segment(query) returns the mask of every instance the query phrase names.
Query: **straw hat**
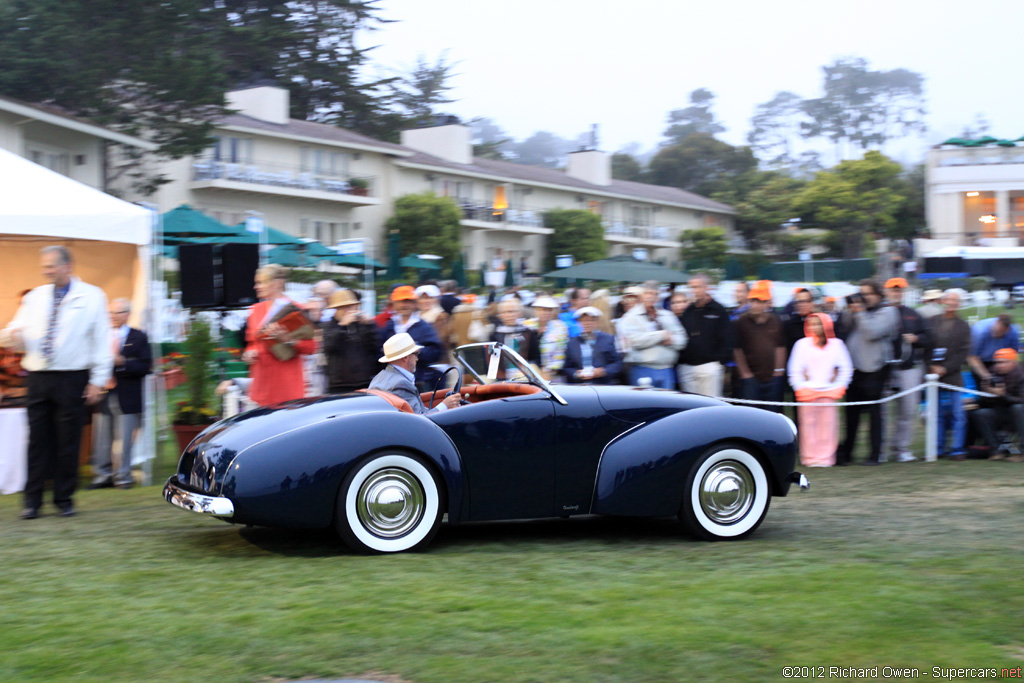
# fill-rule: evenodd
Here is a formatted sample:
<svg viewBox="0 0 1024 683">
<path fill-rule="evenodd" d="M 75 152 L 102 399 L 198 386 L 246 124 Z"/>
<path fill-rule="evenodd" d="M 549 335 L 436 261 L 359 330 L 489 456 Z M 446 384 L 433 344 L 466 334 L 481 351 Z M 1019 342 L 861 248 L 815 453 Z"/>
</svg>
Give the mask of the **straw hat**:
<svg viewBox="0 0 1024 683">
<path fill-rule="evenodd" d="M 554 299 L 550 297 L 538 297 L 533 303 L 533 308 L 549 308 L 556 309 L 560 308 L 558 302 Z"/>
<path fill-rule="evenodd" d="M 936 289 L 928 289 L 923 293 L 922 298 L 921 296 L 922 301 L 929 301 L 938 299 L 942 298 L 943 294 L 942 290 Z"/>
<path fill-rule="evenodd" d="M 332 309 L 350 305 L 359 304 L 358 300 L 352 291 L 347 289 L 341 289 L 332 293 L 328 299 L 327 308 Z"/>
<path fill-rule="evenodd" d="M 389 338 L 383 345 L 384 356 L 377 360 L 381 363 L 390 363 L 401 359 L 424 348 L 416 343 L 408 333 L 399 333 Z"/>
</svg>

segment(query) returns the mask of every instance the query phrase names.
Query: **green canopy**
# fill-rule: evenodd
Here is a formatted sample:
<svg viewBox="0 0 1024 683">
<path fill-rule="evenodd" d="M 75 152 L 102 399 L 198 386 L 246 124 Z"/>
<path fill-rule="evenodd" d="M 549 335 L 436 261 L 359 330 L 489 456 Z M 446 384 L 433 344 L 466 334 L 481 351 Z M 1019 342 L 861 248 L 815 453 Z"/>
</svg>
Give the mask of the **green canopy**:
<svg viewBox="0 0 1024 683">
<path fill-rule="evenodd" d="M 176 208 L 163 214 L 163 234 L 166 240 L 173 240 L 177 238 L 199 238 L 215 236 L 230 236 L 236 233 L 236 229 L 225 225 L 186 205 L 182 204 Z"/>
<path fill-rule="evenodd" d="M 513 263 L 511 259 L 506 259 L 505 279 L 504 283 L 505 287 L 511 287 L 515 285 L 514 276 L 514 270 Z"/>
<path fill-rule="evenodd" d="M 410 268 L 436 270 L 441 271 L 441 264 L 439 260 L 431 260 L 423 259 L 415 255 L 410 255 L 400 259 L 399 262 L 400 266 L 404 268 Z"/>
<path fill-rule="evenodd" d="M 649 280 L 653 280 L 665 283 L 687 281 L 687 274 L 654 263 L 638 260 L 628 255 L 621 255 L 586 263 L 545 273 L 543 277 L 589 280 L 604 280 L 639 283 Z"/>
<path fill-rule="evenodd" d="M 335 264 L 360 268 L 365 268 L 367 263 L 364 255 L 355 254 L 351 255 L 343 255 L 335 254 L 332 260 Z M 376 260 L 370 259 L 369 266 L 375 269 L 383 269 L 388 266 Z"/>
</svg>

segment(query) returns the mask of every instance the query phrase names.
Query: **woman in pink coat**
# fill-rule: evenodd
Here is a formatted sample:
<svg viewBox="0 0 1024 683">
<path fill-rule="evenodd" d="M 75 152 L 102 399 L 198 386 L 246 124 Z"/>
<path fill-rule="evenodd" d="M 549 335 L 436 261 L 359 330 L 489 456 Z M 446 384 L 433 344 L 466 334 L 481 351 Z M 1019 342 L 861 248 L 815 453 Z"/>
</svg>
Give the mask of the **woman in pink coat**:
<svg viewBox="0 0 1024 683">
<path fill-rule="evenodd" d="M 798 401 L 817 404 L 832 404 L 844 396 L 853 374 L 852 363 L 845 344 L 834 336 L 832 320 L 827 314 L 813 313 L 807 316 L 804 326 L 806 336 L 795 343 L 788 364 L 788 378 Z M 807 405 L 798 407 L 800 430 L 799 438 L 801 463 L 806 466 L 825 467 L 834 465 L 839 436 L 838 423 L 838 407 L 834 405 Z"/>
</svg>

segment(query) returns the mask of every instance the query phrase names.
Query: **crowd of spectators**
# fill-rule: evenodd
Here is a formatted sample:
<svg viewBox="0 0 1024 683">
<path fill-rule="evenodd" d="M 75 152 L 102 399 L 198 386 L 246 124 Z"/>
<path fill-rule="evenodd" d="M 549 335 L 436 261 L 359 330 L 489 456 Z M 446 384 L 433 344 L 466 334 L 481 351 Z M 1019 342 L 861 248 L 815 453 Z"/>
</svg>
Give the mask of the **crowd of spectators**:
<svg viewBox="0 0 1024 683">
<path fill-rule="evenodd" d="M 1016 363 L 1020 332 L 1007 315 L 980 321 L 972 327 L 959 315 L 960 292 L 926 291 L 918 309 L 903 304 L 908 285 L 903 278 L 861 281 L 858 292 L 840 301 L 799 286 L 782 306 L 770 280 L 735 285 L 736 305 L 729 310 L 715 299 L 709 278 L 697 273 L 683 286 L 647 282 L 625 287 L 618 295 L 579 287 L 560 293 L 510 288 L 502 293 L 493 289 L 485 302 L 462 292 L 450 281 L 394 286 L 383 313 L 372 319 L 361 313 L 360 294 L 329 281 L 318 283 L 306 307 L 317 327 L 313 348 L 302 342 L 300 352 L 311 354 L 305 366 L 322 375 L 322 389 L 310 379 L 310 392 L 342 393 L 367 388 L 384 365 L 385 343 L 396 335 L 407 333 L 416 347 L 417 363 L 409 367 L 419 391 L 433 390 L 439 366 L 453 362 L 452 351 L 464 343 L 497 341 L 515 350 L 552 383 L 621 384 L 680 390 L 711 396 L 744 399 L 763 409 L 782 413 L 784 400 L 805 404 L 790 413 L 799 426 L 801 461 L 810 467 L 852 464 L 865 414 L 868 427 L 866 465 L 917 460 L 913 445 L 921 408 L 923 376 L 934 373 L 949 387 L 974 387 L 994 395 L 977 399 L 948 388 L 940 388 L 938 440 L 941 457 L 966 458 L 971 443 L 979 455 L 1018 460 L 1020 455 L 1000 452 L 1009 437 L 1024 429 L 1024 373 Z M 280 288 L 270 281 L 261 290 L 267 298 L 279 297 Z M 839 400 L 845 399 L 843 437 L 840 441 Z M 265 304 L 259 315 L 266 326 L 272 314 Z"/>
</svg>

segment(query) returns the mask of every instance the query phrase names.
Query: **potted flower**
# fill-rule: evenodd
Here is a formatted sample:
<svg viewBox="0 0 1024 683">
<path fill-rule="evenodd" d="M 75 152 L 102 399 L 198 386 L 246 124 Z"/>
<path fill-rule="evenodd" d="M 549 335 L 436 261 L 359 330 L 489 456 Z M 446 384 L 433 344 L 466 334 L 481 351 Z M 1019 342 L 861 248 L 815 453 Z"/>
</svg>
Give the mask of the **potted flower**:
<svg viewBox="0 0 1024 683">
<path fill-rule="evenodd" d="M 369 184 L 367 179 L 363 178 L 350 178 L 349 183 L 350 188 L 349 193 L 358 196 L 368 196 Z"/>
<path fill-rule="evenodd" d="M 170 390 L 174 389 L 183 384 L 186 378 L 184 370 L 184 365 L 185 355 L 177 351 L 172 351 L 162 358 L 161 363 L 161 374 L 164 379 L 166 389 Z"/>
<path fill-rule="evenodd" d="M 187 391 L 187 399 L 178 403 L 172 420 L 173 428 L 182 451 L 207 426 L 217 421 L 217 415 L 211 407 L 210 374 L 210 364 L 213 358 L 214 347 L 209 324 L 201 318 L 193 316 L 190 321 L 190 328 L 184 345 L 185 349 L 184 371 L 187 376 L 185 383 Z"/>
</svg>

